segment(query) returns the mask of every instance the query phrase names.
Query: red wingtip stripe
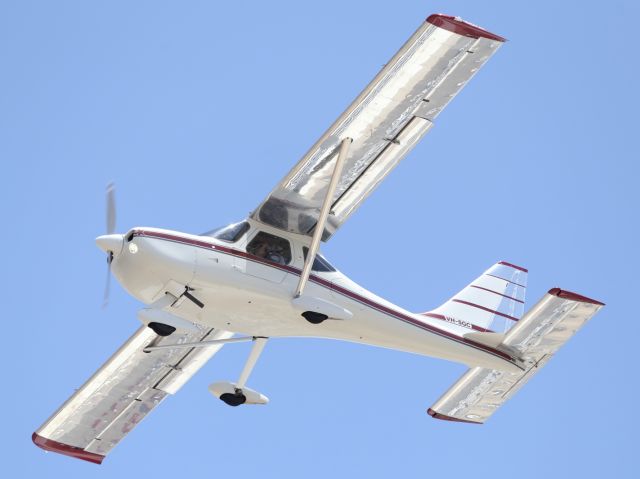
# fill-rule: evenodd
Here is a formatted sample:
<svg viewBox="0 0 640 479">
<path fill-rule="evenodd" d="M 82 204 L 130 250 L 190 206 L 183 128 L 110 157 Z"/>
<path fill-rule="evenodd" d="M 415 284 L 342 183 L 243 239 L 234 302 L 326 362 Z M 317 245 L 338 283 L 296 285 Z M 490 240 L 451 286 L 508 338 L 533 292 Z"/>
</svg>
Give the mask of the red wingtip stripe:
<svg viewBox="0 0 640 479">
<path fill-rule="evenodd" d="M 482 28 L 470 23 L 464 21 L 458 17 L 440 14 L 431 14 L 426 20 L 427 22 L 444 29 L 463 36 L 474 38 L 485 38 L 502 42 L 506 42 L 506 39 L 502 37 L 487 31 Z"/>
<path fill-rule="evenodd" d="M 605 304 L 599 301 L 569 291 L 563 290 L 559 288 L 552 288 L 547 293 L 561 298 L 570 300 L 575 301 L 589 303 L 598 305 L 605 306 Z"/>
<path fill-rule="evenodd" d="M 498 264 L 506 266 L 528 273 L 528 269 L 524 268 L 508 262 L 504 261 L 500 261 Z"/>
<path fill-rule="evenodd" d="M 98 454 L 86 451 L 82 448 L 65 444 L 49 439 L 43 437 L 34 432 L 32 438 L 33 443 L 44 450 L 54 452 L 76 458 L 97 464 L 101 464 L 105 456 Z"/>
<path fill-rule="evenodd" d="M 435 419 L 437 419 L 454 422 L 458 422 L 474 424 L 482 424 L 482 422 L 478 422 L 469 420 L 461 419 L 445 415 L 442 414 L 437 412 L 430 408 L 427 411 L 429 415 Z"/>
</svg>

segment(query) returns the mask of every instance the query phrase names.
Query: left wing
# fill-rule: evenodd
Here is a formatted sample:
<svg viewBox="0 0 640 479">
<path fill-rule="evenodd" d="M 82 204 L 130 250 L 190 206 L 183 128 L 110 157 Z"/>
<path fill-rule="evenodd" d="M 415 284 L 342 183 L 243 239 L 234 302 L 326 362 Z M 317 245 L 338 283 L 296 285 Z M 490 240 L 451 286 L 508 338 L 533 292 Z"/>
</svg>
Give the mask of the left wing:
<svg viewBox="0 0 640 479">
<path fill-rule="evenodd" d="M 234 334 L 226 331 L 200 328 L 198 332 L 176 332 L 167 337 L 157 336 L 150 328 L 143 326 L 79 389 L 32 435 L 33 442 L 41 448 L 99 464 L 118 442 L 122 439 L 154 408 L 169 394 L 175 394 L 223 345 L 214 345 L 204 348 L 179 348 L 144 353 L 143 349 L 152 343 L 156 345 L 195 342 L 206 340 L 229 338 Z"/>
<path fill-rule="evenodd" d="M 322 237 L 326 241 L 434 124 L 434 119 L 502 44 L 504 39 L 456 17 L 441 15 L 431 15 L 363 91 L 252 214 L 254 219 L 286 231 L 308 235 L 312 235 L 329 186 L 341 141 L 346 138 L 353 139 L 332 199 L 332 207 Z"/>
</svg>

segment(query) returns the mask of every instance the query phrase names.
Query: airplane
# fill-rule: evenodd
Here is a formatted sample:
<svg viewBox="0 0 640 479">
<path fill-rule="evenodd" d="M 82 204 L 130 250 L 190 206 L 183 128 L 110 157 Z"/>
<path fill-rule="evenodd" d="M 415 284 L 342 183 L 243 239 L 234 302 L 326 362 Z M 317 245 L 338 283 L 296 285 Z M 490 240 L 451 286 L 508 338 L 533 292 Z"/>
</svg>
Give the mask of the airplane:
<svg viewBox="0 0 640 479">
<path fill-rule="evenodd" d="M 98 464 L 152 410 L 168 396 L 174 394 L 226 343 L 253 342 L 250 353 L 238 380 L 211 383 L 209 392 L 230 406 L 268 403 L 268 397 L 246 385 L 268 340 L 281 337 L 317 337 L 373 345 L 462 363 L 469 368 L 427 411 L 435 419 L 482 424 L 539 371 L 564 343 L 605 305 L 601 302 L 560 288 L 552 288 L 525 314 L 524 308 L 528 269 L 500 260 L 439 307 L 427 312 L 410 312 L 370 292 L 346 277 L 318 252 L 321 241 L 327 241 L 432 126 L 439 113 L 506 40 L 458 17 L 434 13 L 426 19 L 381 71 L 247 219 L 200 235 L 149 227 L 136 227 L 123 234 L 115 234 L 115 194 L 112 186 L 107 189 L 107 234 L 95 238 L 98 247 L 107 254 L 108 268 L 127 292 L 146 305 L 136 314 L 142 325 L 82 387 L 75 392 L 32 436 L 33 443 L 44 449 Z"/>
</svg>

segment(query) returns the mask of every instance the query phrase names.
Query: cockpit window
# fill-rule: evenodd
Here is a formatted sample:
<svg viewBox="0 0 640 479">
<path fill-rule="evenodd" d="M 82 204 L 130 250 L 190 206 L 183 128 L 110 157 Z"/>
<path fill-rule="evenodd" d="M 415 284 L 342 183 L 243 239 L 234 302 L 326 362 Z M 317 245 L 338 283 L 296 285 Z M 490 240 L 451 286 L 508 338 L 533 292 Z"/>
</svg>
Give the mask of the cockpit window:
<svg viewBox="0 0 640 479">
<path fill-rule="evenodd" d="M 321 272 L 334 272 L 337 270 L 319 253 L 317 253 L 312 266 L 312 271 Z M 308 254 L 308 248 L 303 246 L 303 251 L 305 262 Z"/>
<path fill-rule="evenodd" d="M 259 232 L 251 241 L 247 246 L 247 252 L 251 254 L 268 260 L 283 265 L 290 263 L 292 257 L 290 243 L 286 239 L 264 232 Z"/>
<path fill-rule="evenodd" d="M 226 242 L 233 243 L 237 242 L 249 229 L 250 227 L 249 223 L 245 221 L 236 223 L 223 227 L 215 229 L 203 234 L 202 236 L 209 236 Z"/>
</svg>

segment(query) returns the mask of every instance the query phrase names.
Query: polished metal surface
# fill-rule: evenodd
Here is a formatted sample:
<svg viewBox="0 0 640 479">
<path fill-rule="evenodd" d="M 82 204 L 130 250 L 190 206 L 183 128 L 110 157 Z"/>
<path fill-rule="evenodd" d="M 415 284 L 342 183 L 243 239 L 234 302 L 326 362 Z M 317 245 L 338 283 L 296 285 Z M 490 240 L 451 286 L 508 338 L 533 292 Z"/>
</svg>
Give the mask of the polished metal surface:
<svg viewBox="0 0 640 479">
<path fill-rule="evenodd" d="M 513 373 L 476 367 L 468 370 L 431 408 L 430 413 L 443 419 L 483 423 L 505 402 L 511 397 L 543 367 L 560 347 L 570 339 L 603 305 L 573 300 L 548 294 L 528 312 L 521 321 L 508 332 L 499 348 L 507 351 L 519 358 L 524 369 L 521 373 Z"/>
<path fill-rule="evenodd" d="M 157 336 L 151 329 L 143 326 L 79 389 L 65 403 L 37 432 L 39 436 L 67 445 L 74 446 L 96 454 L 105 455 L 169 394 L 173 394 L 216 352 L 220 349 L 221 345 L 198 349 L 173 349 L 144 353 L 142 349 L 151 344 L 183 343 L 228 338 L 233 334 L 225 331 L 216 331 L 199 327 L 199 332 L 176 333 L 164 338 Z"/>
<path fill-rule="evenodd" d="M 502 42 L 485 38 L 472 38 L 455 33 L 425 22 L 348 108 L 251 215 L 254 219 L 290 232 L 311 235 L 317 222 L 320 208 L 326 195 L 341 141 L 345 137 L 354 138 L 340 179 L 333 197 L 333 206 L 323 234 L 323 240 L 327 240 L 431 127 L 438 114 L 500 46 Z"/>
</svg>

